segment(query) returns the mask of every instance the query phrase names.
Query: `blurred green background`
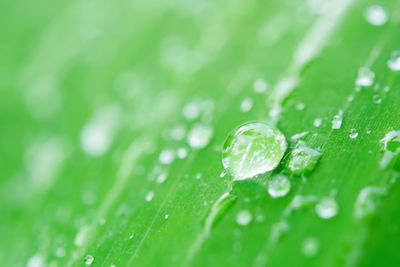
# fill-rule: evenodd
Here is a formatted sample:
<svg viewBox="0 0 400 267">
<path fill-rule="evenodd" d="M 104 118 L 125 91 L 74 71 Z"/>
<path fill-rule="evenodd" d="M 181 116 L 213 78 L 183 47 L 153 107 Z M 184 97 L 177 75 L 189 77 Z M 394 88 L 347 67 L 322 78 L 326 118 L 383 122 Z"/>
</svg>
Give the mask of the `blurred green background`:
<svg viewBox="0 0 400 267">
<path fill-rule="evenodd" d="M 154 1 L 150 0 L 116 1 L 12 1 L 2 0 L 0 4 L 0 67 L 0 123 L 0 266 L 11 266 L 132 266 L 400 266 L 400 230 L 398 170 L 392 163 L 382 169 L 382 147 L 379 142 L 387 132 L 400 129 L 400 73 L 387 67 L 392 52 L 400 49 L 400 2 L 396 0 L 290 0 Z M 292 188 L 290 194 L 276 200 L 250 182 L 242 185 L 244 193 L 213 227 L 209 236 L 202 238 L 204 218 L 212 205 L 229 187 L 231 176 L 222 176 L 221 147 L 226 136 L 237 125 L 250 120 L 269 120 L 276 104 L 281 108 L 276 124 L 289 140 L 292 135 L 307 131 L 305 140 L 311 147 L 320 148 L 323 155 L 315 171 L 305 178 L 291 177 Z M 297 196 L 334 197 L 339 205 L 338 216 L 328 220 L 317 217 L 312 202 L 285 218 L 285 211 Z M 360 191 L 370 187 L 383 189 L 366 204 L 370 212 L 365 220 L 358 221 L 353 214 Z M 212 137 L 204 148 L 194 149 L 187 140 L 190 132 L 199 122 L 212 128 Z M 358 91 L 355 82 L 359 67 L 368 67 L 376 74 L 373 85 Z M 241 210 L 251 211 L 252 221 L 246 226 L 239 225 L 235 218 Z M 331 129 L 331 120 L 338 110 L 344 111 L 342 128 L 336 131 Z M 295 79 L 287 92 L 281 82 L 286 79 Z M 347 136 L 353 127 L 360 133 L 354 141 Z M 315 127 L 315 119 L 321 119 L 322 125 Z M 283 221 L 289 226 L 279 233 Z M 312 239 L 310 255 L 306 242 Z"/>
</svg>

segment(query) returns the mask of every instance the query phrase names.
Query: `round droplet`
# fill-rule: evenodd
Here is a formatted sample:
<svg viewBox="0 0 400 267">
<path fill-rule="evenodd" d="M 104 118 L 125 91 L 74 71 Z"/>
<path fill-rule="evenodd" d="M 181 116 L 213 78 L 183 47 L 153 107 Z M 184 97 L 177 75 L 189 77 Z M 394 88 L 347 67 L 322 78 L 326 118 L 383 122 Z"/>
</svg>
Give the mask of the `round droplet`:
<svg viewBox="0 0 400 267">
<path fill-rule="evenodd" d="M 390 58 L 387 63 L 389 68 L 393 71 L 400 71 L 400 51 L 393 51 Z"/>
<path fill-rule="evenodd" d="M 380 104 L 382 100 L 380 96 L 376 94 L 373 96 L 373 103 L 378 104 Z"/>
<path fill-rule="evenodd" d="M 295 175 L 301 175 L 310 172 L 314 169 L 318 162 L 322 154 L 317 150 L 307 147 L 303 141 L 298 141 L 289 156 L 286 165 L 286 170 Z"/>
<path fill-rule="evenodd" d="M 172 163 L 175 157 L 175 154 L 173 150 L 171 149 L 164 149 L 166 150 L 162 150 L 159 155 L 159 160 L 161 164 L 167 164 L 165 165 Z"/>
<path fill-rule="evenodd" d="M 252 214 L 247 210 L 243 210 L 239 212 L 236 217 L 236 222 L 240 225 L 245 226 L 249 224 L 252 220 Z"/>
<path fill-rule="evenodd" d="M 241 180 L 270 171 L 276 168 L 280 162 L 287 148 L 287 144 L 284 135 L 276 128 L 267 124 L 259 122 L 250 122 L 238 127 L 229 134 L 225 142 L 223 149 L 223 156 L 222 163 L 227 172 L 233 176 L 235 180 Z"/>
<path fill-rule="evenodd" d="M 260 79 L 256 79 L 253 84 L 254 91 L 257 93 L 261 93 L 265 92 L 267 88 L 267 84 L 264 80 L 259 78 Z"/>
<path fill-rule="evenodd" d="M 305 108 L 305 104 L 301 102 L 297 104 L 296 107 L 297 110 L 303 110 Z"/>
<path fill-rule="evenodd" d="M 253 105 L 253 100 L 251 98 L 247 97 L 241 102 L 240 109 L 242 112 L 246 112 L 250 111 Z"/>
<path fill-rule="evenodd" d="M 88 254 L 89 255 L 86 255 L 84 259 L 85 265 L 89 266 L 94 262 L 94 258 L 93 256 Z"/>
<path fill-rule="evenodd" d="M 188 152 L 186 148 L 184 147 L 180 147 L 182 148 L 178 148 L 177 152 L 177 156 L 179 159 L 183 159 L 187 157 Z"/>
<path fill-rule="evenodd" d="M 154 193 L 155 192 L 152 191 L 148 192 L 145 198 L 146 201 L 149 202 L 154 198 Z"/>
<path fill-rule="evenodd" d="M 339 110 L 338 114 L 336 114 L 333 118 L 331 124 L 332 122 L 332 129 L 340 129 L 342 124 L 343 118 L 343 111 L 341 110 Z"/>
<path fill-rule="evenodd" d="M 353 139 L 357 138 L 358 134 L 357 130 L 354 128 L 353 127 L 350 131 L 349 137 L 352 139 Z"/>
<path fill-rule="evenodd" d="M 355 83 L 356 83 L 357 86 L 371 86 L 373 83 L 375 78 L 375 74 L 370 68 L 366 67 L 361 67 L 358 71 L 358 75 Z"/>
<path fill-rule="evenodd" d="M 385 11 L 381 6 L 377 5 L 373 5 L 369 7 L 368 7 L 365 13 L 365 17 L 367 21 L 371 24 L 375 26 L 380 26 L 386 23 L 388 19 Z"/>
<path fill-rule="evenodd" d="M 287 195 L 290 190 L 291 186 L 291 184 L 289 180 L 286 176 L 282 175 L 275 175 L 270 181 L 268 185 L 268 193 L 269 193 L 271 197 L 276 198 L 282 197 Z"/>
<path fill-rule="evenodd" d="M 212 137 L 214 132 L 212 127 L 206 124 L 200 123 L 196 123 L 190 131 L 188 137 L 188 143 L 192 148 L 199 149 L 206 147 L 210 141 Z"/>
<path fill-rule="evenodd" d="M 313 237 L 307 237 L 303 242 L 301 247 L 303 255 L 310 258 L 316 256 L 319 250 L 319 242 L 317 238 Z"/>
<path fill-rule="evenodd" d="M 322 119 L 320 118 L 316 118 L 313 123 L 315 127 L 320 127 L 322 123 Z"/>
<path fill-rule="evenodd" d="M 320 218 L 327 219 L 331 218 L 337 215 L 339 208 L 337 203 L 333 198 L 327 197 L 326 198 L 322 198 L 319 203 L 315 206 L 315 210 L 317 214 Z"/>
</svg>

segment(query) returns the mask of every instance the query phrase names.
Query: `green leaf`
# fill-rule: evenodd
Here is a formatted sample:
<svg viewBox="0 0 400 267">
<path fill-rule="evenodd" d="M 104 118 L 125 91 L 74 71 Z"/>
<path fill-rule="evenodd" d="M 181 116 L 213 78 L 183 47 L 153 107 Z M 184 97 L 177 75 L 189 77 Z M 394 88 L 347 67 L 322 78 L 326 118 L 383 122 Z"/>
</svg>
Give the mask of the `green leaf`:
<svg viewBox="0 0 400 267">
<path fill-rule="evenodd" d="M 5 94 L 0 99 L 2 129 L 0 133 L 1 176 L 0 185 L 0 261 L 2 266 L 248 266 L 399 266 L 400 219 L 399 153 L 398 135 L 390 135 L 400 130 L 400 58 L 400 4 L 398 0 L 266 1 L 89 1 L 38 1 L 22 3 L 7 1 L 0 2 L 0 20 L 3 26 L 0 35 L 0 87 Z M 290 148 L 277 168 L 254 178 L 238 181 L 225 172 L 222 163 L 222 148 L 229 132 L 248 121 L 264 121 L 280 130 L 292 147 L 301 142 L 322 154 L 305 175 L 296 176 L 284 170 L 291 158 Z M 271 180 L 284 172 L 290 182 L 290 191 L 280 197 L 271 197 L 267 191 Z"/>
</svg>

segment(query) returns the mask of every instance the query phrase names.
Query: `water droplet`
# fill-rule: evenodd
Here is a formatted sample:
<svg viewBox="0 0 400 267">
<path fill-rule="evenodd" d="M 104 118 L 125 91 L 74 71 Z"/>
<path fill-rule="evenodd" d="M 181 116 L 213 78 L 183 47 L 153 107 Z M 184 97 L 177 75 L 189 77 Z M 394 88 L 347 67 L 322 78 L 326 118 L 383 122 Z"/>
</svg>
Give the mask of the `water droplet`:
<svg viewBox="0 0 400 267">
<path fill-rule="evenodd" d="M 374 214 L 378 208 L 380 203 L 380 198 L 385 195 L 387 194 L 387 190 L 385 188 L 381 187 L 369 186 L 370 187 L 363 188 L 360 192 L 356 200 L 354 210 L 354 215 L 356 219 L 360 220 L 364 220 L 370 218 L 370 216 Z"/>
<path fill-rule="evenodd" d="M 133 240 L 134 234 L 131 234 L 129 237 L 130 241 L 132 238 Z"/>
<path fill-rule="evenodd" d="M 185 136 L 185 127 L 182 125 L 177 125 L 171 129 L 170 132 L 170 138 L 173 140 L 178 141 L 182 140 Z"/>
<path fill-rule="evenodd" d="M 64 248 L 60 247 L 55 250 L 55 255 L 60 258 L 64 257 L 66 253 Z"/>
<path fill-rule="evenodd" d="M 282 197 L 287 195 L 290 190 L 291 186 L 291 184 L 289 180 L 286 176 L 282 175 L 277 175 L 273 177 L 272 178 L 268 185 L 268 193 L 269 193 L 271 197 L 276 198 Z"/>
<path fill-rule="evenodd" d="M 376 94 L 373 96 L 373 103 L 378 104 L 380 104 L 382 100 L 380 96 Z"/>
<path fill-rule="evenodd" d="M 276 168 L 280 162 L 287 148 L 287 144 L 284 135 L 276 128 L 261 122 L 251 122 L 240 126 L 232 131 L 228 136 L 224 144 L 223 153 L 223 158 L 222 162 L 225 169 L 233 176 L 235 180 L 241 180 L 270 171 Z"/>
<path fill-rule="evenodd" d="M 152 191 L 148 192 L 145 198 L 146 201 L 149 202 L 154 198 L 154 193 L 155 192 Z"/>
<path fill-rule="evenodd" d="M 296 107 L 297 110 L 303 110 L 305 106 L 305 104 L 301 102 L 297 104 Z"/>
<path fill-rule="evenodd" d="M 304 256 L 310 258 L 316 256 L 319 250 L 319 242 L 317 238 L 313 237 L 308 237 L 303 241 L 301 249 Z"/>
<path fill-rule="evenodd" d="M 368 127 L 366 130 L 367 135 L 368 134 L 372 133 L 371 132 L 371 131 Z"/>
<path fill-rule="evenodd" d="M 388 20 L 387 15 L 385 11 L 381 6 L 377 5 L 373 5 L 369 7 L 368 7 L 365 13 L 365 17 L 367 21 L 371 24 L 375 26 L 379 26 L 384 25 L 387 21 Z"/>
<path fill-rule="evenodd" d="M 304 131 L 306 132 L 303 132 L 295 134 L 293 136 L 292 135 L 290 139 L 293 141 L 296 141 L 304 137 L 310 133 L 308 131 Z"/>
<path fill-rule="evenodd" d="M 195 176 L 196 179 L 200 179 L 202 176 L 202 174 L 200 173 L 196 173 Z"/>
<path fill-rule="evenodd" d="M 171 149 L 165 149 L 161 151 L 159 155 L 159 160 L 161 164 L 167 164 L 165 165 L 172 163 L 175 157 L 175 154 L 173 150 Z"/>
<path fill-rule="evenodd" d="M 167 214 L 165 214 L 164 218 L 167 219 L 168 219 L 169 215 Z"/>
<path fill-rule="evenodd" d="M 373 83 L 375 78 L 375 74 L 370 68 L 366 67 L 361 67 L 358 71 L 358 75 L 356 81 L 356 85 L 359 86 L 371 86 Z"/>
<path fill-rule="evenodd" d="M 317 214 L 320 218 L 327 219 L 331 218 L 337 215 L 339 208 L 338 204 L 337 203 L 333 198 L 329 197 L 323 197 L 315 207 L 315 210 Z"/>
<path fill-rule="evenodd" d="M 222 178 L 227 174 L 225 173 L 227 172 L 223 171 L 221 172 L 219 177 Z"/>
<path fill-rule="evenodd" d="M 162 171 L 157 177 L 156 183 L 157 182 L 158 184 L 162 184 L 167 179 L 168 175 L 166 171 Z"/>
<path fill-rule="evenodd" d="M 242 112 L 246 112 L 250 111 L 253 105 L 253 100 L 251 98 L 247 97 L 246 98 L 245 97 L 241 103 L 240 108 L 240 109 Z"/>
<path fill-rule="evenodd" d="M 92 255 L 88 254 L 89 255 L 86 255 L 84 259 L 85 265 L 90 266 L 94 261 L 94 257 Z"/>
<path fill-rule="evenodd" d="M 342 124 L 343 118 L 343 110 L 339 110 L 338 114 L 334 115 L 333 119 L 332 120 L 332 129 L 340 129 Z"/>
<path fill-rule="evenodd" d="M 350 95 L 347 99 L 348 102 L 352 102 L 354 100 L 354 96 L 352 95 Z"/>
<path fill-rule="evenodd" d="M 225 193 L 221 195 L 219 199 L 215 201 L 215 202 L 211 207 L 204 220 L 204 225 L 205 231 L 208 235 L 213 225 L 232 205 L 237 198 L 237 196 L 233 195 L 228 192 L 225 192 Z"/>
<path fill-rule="evenodd" d="M 200 123 L 198 123 L 193 126 L 194 127 L 190 130 L 188 138 L 188 143 L 192 148 L 199 149 L 206 147 L 209 143 L 214 133 L 213 128 L 210 126 L 206 124 Z"/>
<path fill-rule="evenodd" d="M 197 118 L 200 114 L 200 109 L 198 105 L 197 101 L 191 101 L 184 105 L 183 110 L 183 116 L 188 120 L 193 120 Z"/>
<path fill-rule="evenodd" d="M 29 259 L 26 265 L 28 267 L 41 267 L 45 265 L 45 263 L 43 257 L 39 255 L 35 255 L 30 258 Z"/>
<path fill-rule="evenodd" d="M 268 85 L 267 84 L 264 79 L 258 78 L 260 79 L 256 79 L 253 84 L 253 88 L 256 93 L 262 93 L 266 91 Z"/>
<path fill-rule="evenodd" d="M 294 148 L 289 155 L 288 160 L 286 165 L 286 169 L 291 173 L 295 175 L 300 175 L 311 172 L 317 164 L 322 154 L 317 150 L 307 147 L 303 141 L 298 141 Z"/>
<path fill-rule="evenodd" d="M 246 210 L 239 211 L 236 217 L 236 222 L 240 225 L 245 226 L 249 224 L 252 220 L 252 215 L 250 211 Z"/>
<path fill-rule="evenodd" d="M 320 127 L 322 123 L 322 119 L 320 118 L 316 118 L 313 123 L 315 127 Z"/>
<path fill-rule="evenodd" d="M 177 152 L 177 156 L 179 159 L 183 159 L 187 157 L 188 152 L 186 148 L 184 147 L 180 147 L 182 148 L 178 148 Z"/>
<path fill-rule="evenodd" d="M 393 71 L 400 71 L 400 51 L 393 51 L 390 58 L 387 63 L 388 67 Z"/>
<path fill-rule="evenodd" d="M 349 137 L 352 139 L 353 139 L 357 138 L 358 134 L 357 130 L 354 128 L 353 127 L 350 131 Z"/>
</svg>

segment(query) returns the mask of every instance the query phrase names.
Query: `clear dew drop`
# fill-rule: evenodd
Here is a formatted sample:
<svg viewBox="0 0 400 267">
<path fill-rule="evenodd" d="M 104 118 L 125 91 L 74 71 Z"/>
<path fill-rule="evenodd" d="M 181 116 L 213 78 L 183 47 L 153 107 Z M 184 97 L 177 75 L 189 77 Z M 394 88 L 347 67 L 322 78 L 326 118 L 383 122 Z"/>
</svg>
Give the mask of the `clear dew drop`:
<svg viewBox="0 0 400 267">
<path fill-rule="evenodd" d="M 315 237 L 307 237 L 302 243 L 301 249 L 304 256 L 309 258 L 314 257 L 316 256 L 319 250 L 319 240 Z"/>
<path fill-rule="evenodd" d="M 397 51 L 393 51 L 390 58 L 387 63 L 388 67 L 393 71 L 400 71 L 400 52 L 399 50 Z"/>
<path fill-rule="evenodd" d="M 90 266 L 94 261 L 94 257 L 91 255 L 89 254 L 85 256 L 84 261 L 84 262 L 86 266 Z"/>
<path fill-rule="evenodd" d="M 378 104 L 380 104 L 382 101 L 381 97 L 377 94 L 373 95 L 373 103 Z"/>
<path fill-rule="evenodd" d="M 233 176 L 235 180 L 240 180 L 247 179 L 274 169 L 278 166 L 287 148 L 287 144 L 284 136 L 277 128 L 261 122 L 251 122 L 240 126 L 232 131 L 228 136 L 224 144 L 222 155 L 223 156 L 222 163 L 227 172 Z"/>
<path fill-rule="evenodd" d="M 264 82 L 266 81 L 260 78 L 259 78 L 255 80 L 253 84 L 253 88 L 256 93 L 264 93 L 266 90 L 268 86 L 266 82 Z"/>
<path fill-rule="evenodd" d="M 159 155 L 159 160 L 161 164 L 165 164 L 166 165 L 171 164 L 175 158 L 175 152 L 171 149 L 165 149 L 161 151 Z"/>
<path fill-rule="evenodd" d="M 182 148 L 178 148 L 177 152 L 177 156 L 179 159 L 183 159 L 187 157 L 188 154 L 188 150 L 184 147 L 180 147 Z"/>
<path fill-rule="evenodd" d="M 351 128 L 353 129 L 350 129 L 350 132 L 349 137 L 352 139 L 354 139 L 358 137 L 358 133 L 356 129 L 355 128 Z"/>
<path fill-rule="evenodd" d="M 196 101 L 191 101 L 184 105 L 182 112 L 185 119 L 189 120 L 193 120 L 197 118 L 200 114 L 200 109 Z"/>
<path fill-rule="evenodd" d="M 210 125 L 201 123 L 196 123 L 190 131 L 188 137 L 188 143 L 192 148 L 199 149 L 206 147 L 209 143 L 214 133 L 213 129 Z"/>
<path fill-rule="evenodd" d="M 236 218 L 236 222 L 240 225 L 245 226 L 249 224 L 252 220 L 252 215 L 250 211 L 246 210 L 243 210 L 238 212 Z"/>
<path fill-rule="evenodd" d="M 276 175 L 269 181 L 268 188 L 268 192 L 271 197 L 276 198 L 282 197 L 287 195 L 289 192 L 291 187 L 291 183 L 289 179 L 286 176 L 282 175 Z"/>
<path fill-rule="evenodd" d="M 133 240 L 134 234 L 131 234 L 129 237 L 130 241 L 132 238 Z"/>
<path fill-rule="evenodd" d="M 167 214 L 165 214 L 164 218 L 167 219 L 169 218 L 169 215 Z"/>
<path fill-rule="evenodd" d="M 374 81 L 375 77 L 375 74 L 370 68 L 366 67 L 361 67 L 358 71 L 358 75 L 356 79 L 356 85 L 361 87 L 363 86 L 367 87 L 372 85 Z"/>
<path fill-rule="evenodd" d="M 316 118 L 313 123 L 314 126 L 316 127 L 320 127 L 322 123 L 322 119 L 320 118 Z"/>
<path fill-rule="evenodd" d="M 327 219 L 331 218 L 337 215 L 338 211 L 339 211 L 339 207 L 337 203 L 333 198 L 329 197 L 325 197 L 321 199 L 315 207 L 315 210 L 317 214 L 320 218 Z"/>
<path fill-rule="evenodd" d="M 297 110 L 303 110 L 305 108 L 305 104 L 301 102 L 297 104 L 296 107 Z"/>
<path fill-rule="evenodd" d="M 343 110 L 339 110 L 337 114 L 335 115 L 334 116 L 331 122 L 332 124 L 332 129 L 340 129 L 343 121 Z"/>
<path fill-rule="evenodd" d="M 148 192 L 145 198 L 146 201 L 149 202 L 154 198 L 154 193 L 155 192 L 152 191 Z"/>
<path fill-rule="evenodd" d="M 26 265 L 28 267 L 40 267 L 45 265 L 45 263 L 43 257 L 39 255 L 35 255 L 30 258 L 29 259 Z"/>
<path fill-rule="evenodd" d="M 311 172 L 316 166 L 322 154 L 318 150 L 310 148 L 302 141 L 298 141 L 293 149 L 289 155 L 288 160 L 285 167 L 291 173 L 295 175 L 300 175 Z"/>
<path fill-rule="evenodd" d="M 253 106 L 253 100 L 249 97 L 247 97 L 243 99 L 241 103 L 240 108 L 241 112 L 245 112 L 243 113 L 250 111 Z"/>
<path fill-rule="evenodd" d="M 368 7 L 366 11 L 365 12 L 365 17 L 367 21 L 371 24 L 375 26 L 379 26 L 383 25 L 387 22 L 388 18 L 386 12 L 381 6 L 377 5 L 373 5 L 369 7 Z"/>
</svg>

